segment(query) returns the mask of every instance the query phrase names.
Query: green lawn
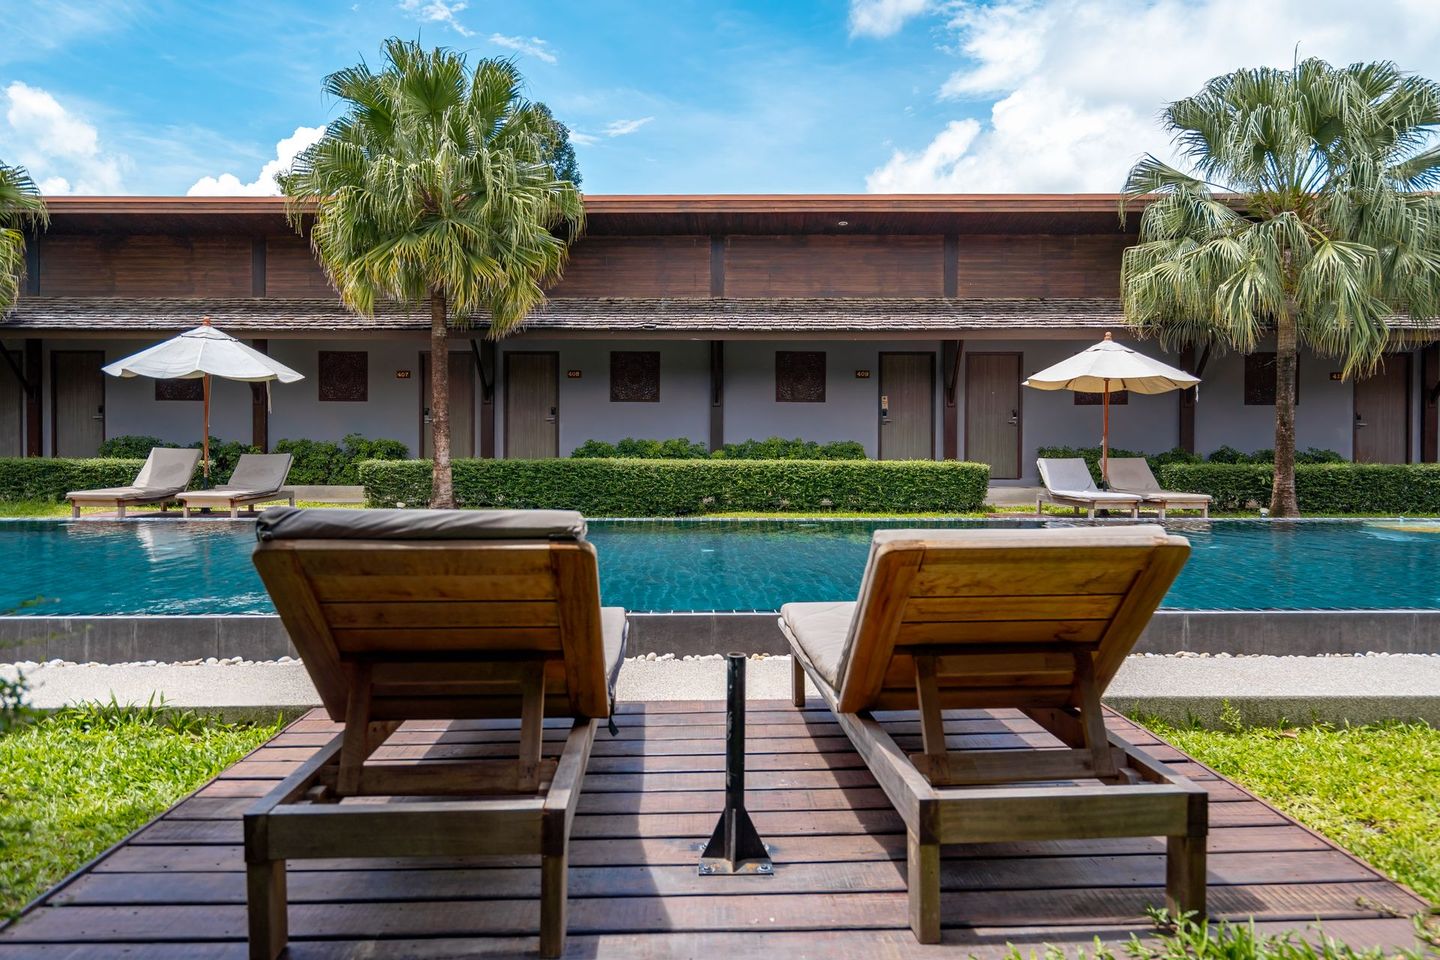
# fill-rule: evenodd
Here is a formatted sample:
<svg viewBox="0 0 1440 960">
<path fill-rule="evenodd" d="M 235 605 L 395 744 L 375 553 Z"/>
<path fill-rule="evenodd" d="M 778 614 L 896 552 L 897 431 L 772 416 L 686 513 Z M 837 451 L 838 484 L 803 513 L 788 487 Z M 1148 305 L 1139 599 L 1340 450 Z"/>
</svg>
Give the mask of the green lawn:
<svg viewBox="0 0 1440 960">
<path fill-rule="evenodd" d="M 98 705 L 59 712 L 0 736 L 0 921 L 14 914 L 31 899 L 189 793 L 273 735 L 280 724 L 228 724 L 186 713 Z"/>
<path fill-rule="evenodd" d="M 57 503 L 49 501 L 0 501 L 0 518 L 19 518 L 32 517 L 41 518 L 58 517 L 67 518 L 71 515 L 69 503 Z M 298 501 L 297 507 L 358 508 L 364 504 Z M 127 517 L 137 517 L 161 513 L 158 506 L 131 507 L 127 512 Z M 86 516 L 97 515 L 108 511 L 91 508 L 84 512 Z M 179 516 L 179 508 L 172 507 L 169 512 L 174 515 Z M 242 509 L 241 517 L 247 516 Z M 220 515 L 224 516 L 224 511 L 219 511 Z"/>
<path fill-rule="evenodd" d="M 1348 849 L 1434 903 L 1440 904 L 1440 729 L 1421 724 L 1391 724 L 1338 728 L 1321 726 L 1286 729 L 1244 728 L 1234 725 L 1222 731 L 1173 726 L 1146 719 L 1146 726 L 1185 752 L 1256 793 L 1296 819 Z"/>
</svg>

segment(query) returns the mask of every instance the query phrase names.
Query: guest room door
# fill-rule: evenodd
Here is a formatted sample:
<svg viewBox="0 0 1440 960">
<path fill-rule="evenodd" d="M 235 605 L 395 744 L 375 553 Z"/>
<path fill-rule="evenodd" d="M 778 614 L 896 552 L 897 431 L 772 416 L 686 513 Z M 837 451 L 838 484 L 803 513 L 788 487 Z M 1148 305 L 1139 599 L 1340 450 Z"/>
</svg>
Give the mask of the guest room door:
<svg viewBox="0 0 1440 960">
<path fill-rule="evenodd" d="M 104 351 L 51 351 L 52 422 L 52 457 L 95 457 L 105 437 L 105 390 L 104 375 L 101 369 L 105 356 Z"/>
<path fill-rule="evenodd" d="M 449 354 L 449 403 L 452 458 L 469 458 L 474 456 L 474 361 L 470 353 L 454 351 Z M 427 458 L 433 457 L 433 432 L 431 415 L 430 353 L 421 353 L 422 457 Z"/>
<path fill-rule="evenodd" d="M 965 460 L 990 463 L 992 479 L 1015 479 L 1020 477 L 1021 409 L 1021 353 L 967 353 L 965 373 Z"/>
<path fill-rule="evenodd" d="M 505 357 L 505 373 L 504 448 L 506 458 L 523 459 L 551 458 L 559 455 L 558 390 L 558 352 L 506 352 Z"/>
<path fill-rule="evenodd" d="M 1391 354 L 1384 358 L 1383 365 L 1373 376 L 1354 382 L 1354 461 L 1373 463 L 1408 463 L 1410 450 L 1410 356 L 1406 354 Z"/>
</svg>

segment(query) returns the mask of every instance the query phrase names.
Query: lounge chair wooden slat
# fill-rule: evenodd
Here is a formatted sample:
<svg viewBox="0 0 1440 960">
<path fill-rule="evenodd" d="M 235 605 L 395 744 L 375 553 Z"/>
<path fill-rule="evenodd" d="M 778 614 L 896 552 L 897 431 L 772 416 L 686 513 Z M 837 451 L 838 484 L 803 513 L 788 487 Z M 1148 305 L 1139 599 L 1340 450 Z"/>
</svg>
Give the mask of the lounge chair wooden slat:
<svg viewBox="0 0 1440 960">
<path fill-rule="evenodd" d="M 583 522 L 575 513 L 509 512 L 467 517 L 461 513 L 315 512 L 278 511 L 263 514 L 255 563 L 332 719 L 345 720 L 345 732 L 320 766 L 308 765 L 301 782 L 288 781 L 246 814 L 252 958 L 274 959 L 285 946 L 285 859 L 397 856 L 539 855 L 541 863 L 541 953 L 549 958 L 564 951 L 568 832 L 598 720 L 611 714 L 611 677 L 624 651 L 624 611 L 601 609 L 595 550 L 583 537 Z M 519 719 L 519 734 L 457 760 L 425 765 L 397 763 L 374 757 L 405 720 L 488 720 Z M 546 716 L 572 719 L 559 758 L 546 751 Z M 488 539 L 445 539 L 454 533 Z"/>
<path fill-rule="evenodd" d="M 1169 900 L 1180 908 L 1204 910 L 1204 839 L 1208 824 L 1205 792 L 1107 730 L 1099 698 L 1187 559 L 1189 544 L 1153 526 L 1099 530 L 975 531 L 884 531 L 876 535 L 858 599 L 846 616 L 845 604 L 796 604 L 783 607 L 781 623 L 795 655 L 794 703 L 804 706 L 801 670 L 813 681 L 907 826 L 911 929 L 923 943 L 939 938 L 939 844 L 997 841 L 1040 841 L 1118 836 L 1165 836 L 1178 861 L 1170 872 Z M 1051 749 L 954 751 L 940 711 L 958 708 L 1020 708 L 1064 746 Z M 919 752 L 909 757 L 871 712 L 919 709 Z"/>
<path fill-rule="evenodd" d="M 337 628 L 414 626 L 419 627 L 474 627 L 486 625 L 525 627 L 559 627 L 558 605 L 552 600 L 533 601 L 436 600 L 382 601 L 353 601 L 321 603 L 327 619 Z"/>
</svg>

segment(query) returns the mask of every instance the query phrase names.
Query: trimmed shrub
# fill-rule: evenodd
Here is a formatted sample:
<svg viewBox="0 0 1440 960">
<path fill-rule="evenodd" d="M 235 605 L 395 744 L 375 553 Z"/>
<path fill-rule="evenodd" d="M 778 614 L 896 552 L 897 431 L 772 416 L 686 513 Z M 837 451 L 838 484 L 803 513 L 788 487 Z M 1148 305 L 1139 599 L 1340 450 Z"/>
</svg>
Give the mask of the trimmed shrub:
<svg viewBox="0 0 1440 960">
<path fill-rule="evenodd" d="M 341 442 L 300 439 L 281 439 L 273 449 L 278 453 L 291 453 L 293 460 L 288 483 L 295 485 L 357 485 L 361 483 L 357 465 L 364 460 L 394 461 L 407 459 L 409 452 L 408 447 L 399 441 L 388 439 L 367 439 L 356 432 L 346 436 Z"/>
<path fill-rule="evenodd" d="M 627 437 L 613 444 L 605 441 L 590 440 L 575 449 L 570 456 L 579 459 L 610 459 L 617 458 L 640 459 L 706 459 L 711 455 L 705 445 L 685 438 L 675 438 L 664 440 L 636 439 Z"/>
<path fill-rule="evenodd" d="M 144 459 L 124 458 L 62 459 L 38 458 L 0 458 L 0 500 L 7 501 L 23 500 L 60 502 L 68 491 L 123 486 L 132 483 Z"/>
<path fill-rule="evenodd" d="M 1372 513 L 1397 515 L 1440 512 L 1440 464 L 1357 464 L 1344 462 L 1297 465 L 1296 472 L 1297 501 L 1302 512 L 1315 514 Z M 1164 466 L 1157 477 L 1166 489 L 1210 494 L 1214 499 L 1214 510 L 1243 510 L 1268 505 L 1273 481 L 1273 464 L 1198 463 Z"/>
<path fill-rule="evenodd" d="M 581 459 L 531 460 L 457 460 L 453 462 L 456 502 L 464 507 L 573 509 L 592 516 L 676 516 L 744 510 L 764 511 L 971 512 L 982 507 L 990 473 L 987 465 L 952 461 L 773 461 Z M 422 459 L 397 462 L 366 461 L 359 470 L 370 506 L 426 507 L 431 493 L 431 463 Z"/>
<path fill-rule="evenodd" d="M 167 448 L 179 448 L 179 444 L 163 441 L 156 437 L 140 435 L 122 435 L 106 439 L 101 443 L 97 453 L 99 459 L 145 459 L 152 448 L 158 447 Z"/>
<path fill-rule="evenodd" d="M 867 459 L 863 444 L 857 441 L 835 441 L 824 443 L 797 438 L 789 439 L 771 437 L 764 440 L 748 440 L 724 445 L 711 456 L 719 459 L 742 460 L 863 460 Z"/>
<path fill-rule="evenodd" d="M 203 446 L 199 441 L 186 445 L 161 440 L 155 437 L 142 435 L 121 435 L 104 440 L 99 449 L 99 459 L 138 459 L 143 461 L 154 447 L 176 449 L 186 446 L 192 449 L 199 449 Z M 218 437 L 210 436 L 211 484 L 227 483 L 242 453 L 259 453 L 259 447 L 237 441 L 226 441 Z"/>
</svg>

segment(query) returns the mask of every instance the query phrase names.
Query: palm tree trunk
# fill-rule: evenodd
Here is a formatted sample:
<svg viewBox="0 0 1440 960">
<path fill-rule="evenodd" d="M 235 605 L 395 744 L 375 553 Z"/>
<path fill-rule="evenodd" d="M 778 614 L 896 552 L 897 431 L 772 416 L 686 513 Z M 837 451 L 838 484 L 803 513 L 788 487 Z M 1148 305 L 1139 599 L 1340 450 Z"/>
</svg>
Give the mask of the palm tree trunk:
<svg viewBox="0 0 1440 960">
<path fill-rule="evenodd" d="M 1297 332 L 1291 304 L 1287 303 L 1276 319 L 1276 380 L 1275 399 L 1274 474 L 1270 511 L 1271 517 L 1297 517 L 1299 513 L 1295 484 L 1295 387 L 1297 363 Z"/>
<path fill-rule="evenodd" d="M 430 413 L 433 438 L 433 462 L 431 507 L 448 509 L 455 508 L 452 475 L 449 412 L 448 353 L 448 330 L 447 303 L 444 293 L 437 288 L 432 288 L 430 300 L 432 326 L 431 331 L 430 375 L 431 389 Z"/>
</svg>

